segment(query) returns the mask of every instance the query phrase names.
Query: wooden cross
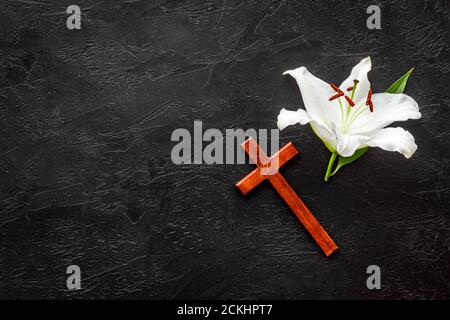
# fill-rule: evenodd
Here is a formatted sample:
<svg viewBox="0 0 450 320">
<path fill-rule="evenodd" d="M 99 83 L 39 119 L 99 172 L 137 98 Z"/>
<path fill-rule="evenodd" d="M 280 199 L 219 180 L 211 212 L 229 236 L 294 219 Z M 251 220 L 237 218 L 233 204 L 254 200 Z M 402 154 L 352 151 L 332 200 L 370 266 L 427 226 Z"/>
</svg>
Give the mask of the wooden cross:
<svg viewBox="0 0 450 320">
<path fill-rule="evenodd" d="M 236 184 L 236 186 L 244 196 L 262 182 L 267 179 L 291 209 L 313 238 L 327 256 L 331 255 L 338 247 L 326 232 L 303 202 L 297 195 L 282 175 L 278 172 L 279 168 L 299 153 L 295 146 L 290 142 L 269 158 L 265 154 L 258 144 L 252 137 L 241 144 L 244 150 L 257 165 L 258 167 Z M 270 175 L 264 175 L 262 169 L 272 167 L 273 170 Z"/>
</svg>

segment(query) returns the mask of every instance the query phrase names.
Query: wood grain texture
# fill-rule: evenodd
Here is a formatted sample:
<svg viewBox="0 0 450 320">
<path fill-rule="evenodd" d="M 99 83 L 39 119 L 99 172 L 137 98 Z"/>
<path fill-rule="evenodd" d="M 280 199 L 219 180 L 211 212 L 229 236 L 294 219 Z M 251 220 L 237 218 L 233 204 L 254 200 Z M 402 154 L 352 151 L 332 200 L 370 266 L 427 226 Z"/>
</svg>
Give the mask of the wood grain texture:
<svg viewBox="0 0 450 320">
<path fill-rule="evenodd" d="M 237 183 L 236 186 L 244 196 L 260 183 L 268 178 L 261 173 L 263 165 L 269 165 L 274 167 L 274 170 L 279 170 L 282 166 L 299 153 L 295 146 L 290 142 L 281 148 L 277 154 L 271 157 L 274 161 L 272 162 L 265 154 L 252 138 L 245 140 L 242 147 L 258 166 L 258 167 Z M 253 144 L 253 150 L 257 150 L 253 155 L 250 151 L 250 145 Z"/>
<path fill-rule="evenodd" d="M 261 148 L 253 138 L 248 138 L 242 145 L 242 147 L 250 157 L 255 161 L 258 166 L 258 170 L 251 173 L 238 182 L 236 186 L 241 192 L 244 195 L 256 187 L 261 182 L 266 179 L 270 181 L 271 184 L 297 217 L 325 254 L 326 256 L 330 256 L 338 247 L 323 228 L 311 212 L 291 187 L 282 175 L 278 172 L 279 168 L 289 160 L 299 153 L 292 143 L 290 142 L 269 158 L 265 154 Z M 275 173 L 268 175 L 262 175 L 261 169 L 268 166 L 272 167 Z"/>
</svg>

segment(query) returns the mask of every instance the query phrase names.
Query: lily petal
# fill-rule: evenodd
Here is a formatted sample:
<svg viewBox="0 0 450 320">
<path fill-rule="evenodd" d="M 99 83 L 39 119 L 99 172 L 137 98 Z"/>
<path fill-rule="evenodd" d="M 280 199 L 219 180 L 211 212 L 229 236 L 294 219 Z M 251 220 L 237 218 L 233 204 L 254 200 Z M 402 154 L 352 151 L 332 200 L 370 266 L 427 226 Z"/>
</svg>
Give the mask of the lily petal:
<svg viewBox="0 0 450 320">
<path fill-rule="evenodd" d="M 400 127 L 396 127 L 394 128 L 390 128 L 380 129 L 375 131 L 371 134 L 369 139 L 365 142 L 367 146 L 375 147 L 379 147 L 384 150 L 389 151 L 395 151 L 403 154 L 406 158 L 410 158 L 414 154 L 417 149 L 414 138 L 409 132 Z"/>
<path fill-rule="evenodd" d="M 341 111 L 337 99 L 329 102 L 329 97 L 335 94 L 334 90 L 325 82 L 311 74 L 305 67 L 301 67 L 294 70 L 288 70 L 282 74 L 288 74 L 294 77 L 300 89 L 305 108 L 311 119 L 316 121 L 319 124 L 325 126 L 329 129 L 331 129 L 331 123 L 339 124 L 342 118 Z"/>
<path fill-rule="evenodd" d="M 365 109 L 355 110 L 355 112 L 362 111 L 358 117 L 352 122 L 348 131 L 353 134 L 361 134 L 383 128 L 396 121 L 405 121 L 409 119 L 421 119 L 421 114 L 417 102 L 408 95 L 402 94 L 379 93 L 372 96 L 372 100 L 374 107 L 374 111 L 372 112 L 364 105 L 360 107 Z"/>
<path fill-rule="evenodd" d="M 336 149 L 339 155 L 345 157 L 349 157 L 353 155 L 355 151 L 365 146 L 365 142 L 370 138 L 362 135 L 356 135 L 344 133 L 340 132 L 339 129 L 335 129 L 335 133 L 337 137 L 337 144 Z"/>
<path fill-rule="evenodd" d="M 299 124 L 304 125 L 309 123 L 311 127 L 314 132 L 322 141 L 328 149 L 332 152 L 336 149 L 336 138 L 334 134 L 325 126 L 312 119 L 308 113 L 304 109 L 299 109 L 296 111 L 290 111 L 283 108 L 280 112 L 277 119 L 277 125 L 280 130 L 282 130 L 291 125 Z"/>
<path fill-rule="evenodd" d="M 302 109 L 298 109 L 297 111 L 290 111 L 283 108 L 280 112 L 277 118 L 277 125 L 280 130 L 282 130 L 288 126 L 293 125 L 299 123 L 302 125 L 304 125 L 308 123 L 312 120 L 306 111 Z"/>
<path fill-rule="evenodd" d="M 313 131 L 321 140 L 330 152 L 334 152 L 336 150 L 336 146 L 337 140 L 335 135 L 327 128 L 326 127 L 319 124 L 315 121 L 310 121 L 310 125 Z"/>
<path fill-rule="evenodd" d="M 354 81 L 355 79 L 359 81 L 357 85 L 353 99 L 357 106 L 359 102 L 364 101 L 365 103 L 370 87 L 370 83 L 367 75 L 371 68 L 371 57 L 366 57 L 359 62 L 352 70 L 350 76 L 341 84 L 340 89 L 347 93 L 346 89 L 354 85 Z"/>
</svg>

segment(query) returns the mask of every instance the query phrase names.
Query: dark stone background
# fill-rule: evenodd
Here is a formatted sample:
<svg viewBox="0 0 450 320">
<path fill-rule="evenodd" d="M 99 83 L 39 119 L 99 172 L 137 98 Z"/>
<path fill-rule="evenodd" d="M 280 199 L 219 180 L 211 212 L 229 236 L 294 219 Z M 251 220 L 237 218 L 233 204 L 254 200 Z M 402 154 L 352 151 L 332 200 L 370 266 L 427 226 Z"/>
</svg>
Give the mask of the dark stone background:
<svg viewBox="0 0 450 320">
<path fill-rule="evenodd" d="M 449 212 L 450 173 L 449 120 L 449 7 L 447 1 L 184 1 L 78 1 L 84 14 L 80 31 L 67 30 L 65 8 L 76 1 L 45 0 L 38 1 L 2 0 L 0 10 L 0 298 L 288 298 L 432 299 L 450 297 Z M 346 78 L 352 66 L 369 54 L 374 66 L 370 76 L 375 92 L 382 91 L 411 67 L 416 66 L 406 91 L 419 102 L 423 119 L 400 124 L 414 134 L 419 148 L 412 159 L 373 148 L 361 160 L 341 170 L 328 184 L 322 180 L 329 154 L 308 127 L 291 127 L 281 132 L 282 142 L 292 141 L 303 152 L 284 167 L 281 171 L 341 248 L 333 257 L 326 258 L 269 184 L 260 186 L 245 199 L 235 190 L 234 184 L 253 168 L 249 165 L 173 165 L 170 159 L 172 130 L 181 127 L 192 130 L 194 118 L 202 120 L 205 128 L 276 128 L 276 116 L 282 107 L 295 110 L 303 104 L 295 82 L 280 73 L 303 64 L 319 77 L 338 83 Z M 82 291 L 66 290 L 66 267 L 72 263 L 82 267 Z M 382 269 L 382 290 L 369 291 L 366 287 L 366 268 L 375 263 Z M 376 3 L 382 7 L 382 30 L 366 29 L 367 5 Z"/>
</svg>

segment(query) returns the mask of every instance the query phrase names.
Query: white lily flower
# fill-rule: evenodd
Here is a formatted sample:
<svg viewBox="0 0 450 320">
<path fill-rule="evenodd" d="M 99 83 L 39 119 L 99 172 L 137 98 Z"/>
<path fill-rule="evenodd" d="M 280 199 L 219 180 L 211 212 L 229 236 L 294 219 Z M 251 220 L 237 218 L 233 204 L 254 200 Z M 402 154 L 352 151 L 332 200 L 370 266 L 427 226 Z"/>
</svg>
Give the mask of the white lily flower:
<svg viewBox="0 0 450 320">
<path fill-rule="evenodd" d="M 297 123 L 304 125 L 309 123 L 315 133 L 333 154 L 335 159 L 337 154 L 346 157 L 352 156 L 356 150 L 366 147 L 379 147 L 387 151 L 397 151 L 409 159 L 417 149 L 413 136 L 407 131 L 400 127 L 384 128 L 394 122 L 421 118 L 417 101 L 405 94 L 378 93 L 372 95 L 371 87 L 367 75 L 371 68 L 371 60 L 368 56 L 354 67 L 349 77 L 338 87 L 333 84 L 329 84 L 314 76 L 304 67 L 287 71 L 282 74 L 288 74 L 295 78 L 300 89 L 306 110 L 289 111 L 284 109 L 279 112 L 277 125 L 280 130 Z"/>
</svg>

